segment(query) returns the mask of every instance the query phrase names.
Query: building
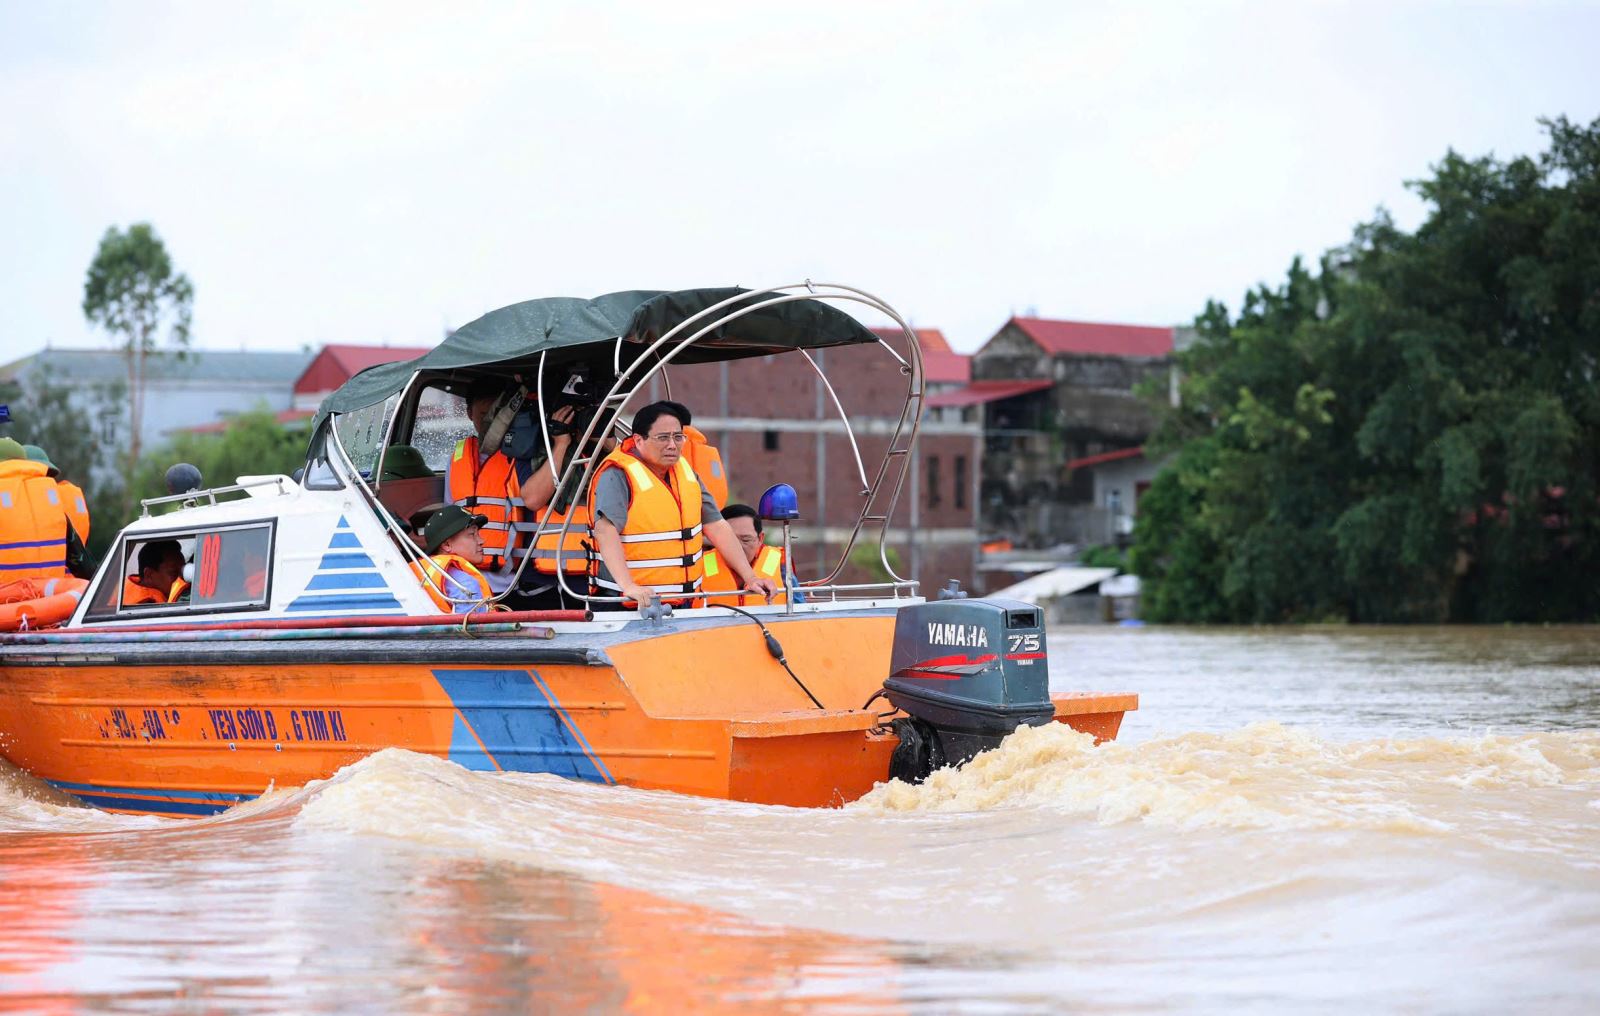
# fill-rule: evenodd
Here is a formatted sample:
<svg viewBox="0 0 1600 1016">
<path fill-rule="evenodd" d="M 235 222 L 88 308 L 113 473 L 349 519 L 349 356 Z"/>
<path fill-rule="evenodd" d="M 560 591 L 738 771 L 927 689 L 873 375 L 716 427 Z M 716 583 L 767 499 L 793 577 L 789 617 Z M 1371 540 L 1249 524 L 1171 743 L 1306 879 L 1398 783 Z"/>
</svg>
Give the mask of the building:
<svg viewBox="0 0 1600 1016">
<path fill-rule="evenodd" d="M 360 371 L 387 363 L 417 358 L 431 351 L 432 347 L 400 347 L 341 344 L 330 344 L 322 347 L 293 382 L 291 408 L 312 416 L 324 399 Z"/>
<path fill-rule="evenodd" d="M 291 408 L 291 387 L 313 357 L 309 352 L 259 352 L 192 349 L 180 354 L 163 350 L 146 354 L 142 362 L 145 390 L 140 444 L 143 449 L 155 449 L 171 432 L 215 423 L 241 411 L 262 408 L 281 413 Z M 116 462 L 130 445 L 130 407 L 127 395 L 128 364 L 121 350 L 49 348 L 0 367 L 0 380 L 16 381 L 23 389 L 50 384 L 70 388 L 69 403 L 97 435 L 102 456 L 93 479 L 97 483 L 112 480 Z"/>
<path fill-rule="evenodd" d="M 1173 368 L 1175 329 L 1020 317 L 1013 317 L 971 357 L 971 382 L 930 398 L 930 407 L 940 411 L 982 412 L 985 440 L 981 525 L 985 534 L 1005 537 L 1019 546 L 1046 547 L 1063 543 L 1092 544 L 1110 542 L 1130 529 L 1138 498 L 1158 466 L 1143 458 L 1142 447 L 1156 423 L 1152 411 L 1136 392 L 1144 383 L 1165 391 Z"/>
<path fill-rule="evenodd" d="M 690 407 L 696 423 L 722 451 L 730 479 L 730 499 L 753 504 L 770 484 L 787 481 L 801 494 L 802 521 L 792 528 L 796 567 L 802 580 L 820 578 L 832 570 L 864 507 L 864 492 L 879 467 L 909 384 L 897 361 L 879 346 L 848 346 L 815 351 L 816 373 L 796 354 L 702 365 L 674 366 L 651 382 L 650 398 L 674 398 Z M 910 456 L 905 486 L 891 519 L 889 542 L 901 575 L 921 579 L 926 593 L 954 577 L 971 589 L 976 569 L 978 486 L 983 454 L 981 421 L 939 418 L 925 413 L 918 445 Z M 938 330 L 918 329 L 928 389 L 956 388 L 965 380 L 965 357 L 952 353 Z M 843 581 L 869 581 L 874 576 L 861 542 L 840 576 Z M 859 445 L 859 463 L 833 396 L 837 396 Z M 879 337 L 903 351 L 903 332 L 878 329 Z"/>
</svg>

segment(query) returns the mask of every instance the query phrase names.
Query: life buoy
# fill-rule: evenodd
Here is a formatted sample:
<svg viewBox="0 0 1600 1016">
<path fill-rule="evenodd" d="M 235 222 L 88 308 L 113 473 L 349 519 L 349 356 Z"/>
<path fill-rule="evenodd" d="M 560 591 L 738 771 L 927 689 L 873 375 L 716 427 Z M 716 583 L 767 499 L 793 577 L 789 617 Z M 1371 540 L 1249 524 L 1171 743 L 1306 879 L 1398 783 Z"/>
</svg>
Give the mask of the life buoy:
<svg viewBox="0 0 1600 1016">
<path fill-rule="evenodd" d="M 60 577 L 46 580 L 32 579 L 15 580 L 0 587 L 0 632 L 31 630 L 57 625 L 71 617 L 88 585 L 88 580 L 71 577 Z"/>
</svg>

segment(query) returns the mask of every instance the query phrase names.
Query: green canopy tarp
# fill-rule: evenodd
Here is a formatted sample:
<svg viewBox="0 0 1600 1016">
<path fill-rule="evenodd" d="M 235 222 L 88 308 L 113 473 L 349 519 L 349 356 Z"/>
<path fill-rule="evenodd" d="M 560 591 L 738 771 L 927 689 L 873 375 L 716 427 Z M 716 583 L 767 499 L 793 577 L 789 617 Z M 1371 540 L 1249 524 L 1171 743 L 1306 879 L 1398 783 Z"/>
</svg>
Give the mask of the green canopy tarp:
<svg viewBox="0 0 1600 1016">
<path fill-rule="evenodd" d="M 674 291 L 627 291 L 588 299 L 550 298 L 527 301 L 490 312 L 455 331 L 437 348 L 414 360 L 380 365 L 358 373 L 324 401 L 317 416 L 351 411 L 378 403 L 401 390 L 413 374 L 420 371 L 456 372 L 493 367 L 497 374 L 534 367 L 541 352 L 595 345 L 595 356 L 610 362 L 611 348 L 600 346 L 628 336 L 622 359 L 625 367 L 650 342 L 691 315 L 746 291 L 734 288 Z M 675 358 L 674 363 L 702 363 L 789 351 L 877 341 L 869 330 L 843 311 L 816 300 L 801 300 L 758 310 L 718 329 Z M 766 295 L 750 298 L 755 303 L 770 298 Z"/>
</svg>

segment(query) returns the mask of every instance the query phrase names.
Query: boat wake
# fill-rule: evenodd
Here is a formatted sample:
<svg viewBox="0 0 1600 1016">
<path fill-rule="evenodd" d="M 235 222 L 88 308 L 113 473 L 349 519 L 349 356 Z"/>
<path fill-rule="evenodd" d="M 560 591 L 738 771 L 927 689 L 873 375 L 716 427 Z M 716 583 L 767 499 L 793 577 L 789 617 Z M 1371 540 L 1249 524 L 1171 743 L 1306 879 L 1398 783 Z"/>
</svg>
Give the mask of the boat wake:
<svg viewBox="0 0 1600 1016">
<path fill-rule="evenodd" d="M 1444 833 L 1482 824 L 1481 806 L 1496 800 L 1529 802 L 1529 795 L 1545 792 L 1579 806 L 1571 817 L 1593 821 L 1600 806 L 1600 732 L 1333 741 L 1268 721 L 1225 733 L 1192 733 L 1137 743 L 1117 742 L 1094 746 L 1091 738 L 1056 724 L 1022 729 L 962 768 L 937 771 L 924 784 L 882 783 L 854 807 L 885 812 L 968 812 L 1021 807 L 1044 807 L 1093 816 L 1103 824 L 1135 821 L 1167 827 L 1372 829 L 1406 833 Z"/>
<path fill-rule="evenodd" d="M 1271 722 L 1235 730 L 1099 745 L 1061 725 L 1024 729 L 958 771 L 939 772 L 923 785 L 887 784 L 842 810 L 761 806 L 527 774 L 473 772 L 437 758 L 390 748 L 305 787 L 278 791 L 214 817 L 190 821 L 116 816 L 82 807 L 12 769 L 0 769 L 0 833 L 0 864 L 24 884 L 93 884 L 91 870 L 207 871 L 294 898 L 340 928 L 344 884 L 353 878 L 386 889 L 371 900 L 429 899 L 441 926 L 460 927 L 452 895 L 523 893 L 532 914 L 550 910 L 585 939 L 593 914 L 606 914 L 608 963 L 628 934 L 681 919 L 704 930 L 729 915 L 717 941 L 783 933 L 845 935 L 861 955 L 962 957 L 980 950 L 1018 977 L 1033 969 L 1043 993 L 1067 970 L 1085 996 L 1205 968 L 1223 984 L 1263 975 L 1252 957 L 1271 954 L 1282 990 L 1335 999 L 1349 987 L 1330 971 L 1364 963 L 1389 978 L 1365 988 L 1374 998 L 1451 983 L 1449 969 L 1494 971 L 1446 999 L 1467 1004 L 1476 992 L 1579 991 L 1591 975 L 1595 900 L 1600 899 L 1600 732 L 1338 741 Z M 1538 956 L 1506 956 L 1506 941 L 1539 940 Z M 639 955 L 654 955 L 665 936 L 653 931 Z"/>
</svg>

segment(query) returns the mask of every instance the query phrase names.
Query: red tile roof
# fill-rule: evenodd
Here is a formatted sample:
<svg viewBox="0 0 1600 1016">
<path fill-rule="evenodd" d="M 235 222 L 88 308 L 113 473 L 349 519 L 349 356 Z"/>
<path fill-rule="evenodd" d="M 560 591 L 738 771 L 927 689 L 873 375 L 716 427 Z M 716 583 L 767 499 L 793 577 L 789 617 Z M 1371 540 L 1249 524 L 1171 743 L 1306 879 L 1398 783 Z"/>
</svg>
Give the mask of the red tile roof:
<svg viewBox="0 0 1600 1016">
<path fill-rule="evenodd" d="M 994 379 L 975 381 L 960 389 L 932 394 L 926 401 L 928 408 L 953 407 L 977 405 L 1052 388 L 1055 382 L 1049 380 L 1027 380 Z"/>
<path fill-rule="evenodd" d="M 430 351 L 432 347 L 402 347 L 332 344 L 324 346 L 307 366 L 293 387 L 296 394 L 322 393 L 334 390 L 362 370 L 381 364 L 416 358 Z"/>
<path fill-rule="evenodd" d="M 1174 329 L 1169 327 L 1151 327 L 1018 317 L 1013 317 L 1007 324 L 1014 324 L 1025 334 L 1051 354 L 1103 355 L 1157 357 L 1170 355 L 1174 348 Z"/>
<path fill-rule="evenodd" d="M 924 354 L 937 352 L 948 353 L 953 352 L 946 338 L 939 329 L 923 328 L 913 328 Z M 874 327 L 869 330 L 881 338 L 895 340 L 903 336 L 902 330 L 897 327 Z"/>
<path fill-rule="evenodd" d="M 924 351 L 923 359 L 924 375 L 926 383 L 935 384 L 966 384 L 970 379 L 971 369 L 971 355 L 950 352 Z"/>
<path fill-rule="evenodd" d="M 1130 448 L 1121 449 L 1068 461 L 1066 465 L 1068 469 L 1078 469 L 1115 461 L 1143 456 L 1144 452 L 1143 445 Z"/>
</svg>

